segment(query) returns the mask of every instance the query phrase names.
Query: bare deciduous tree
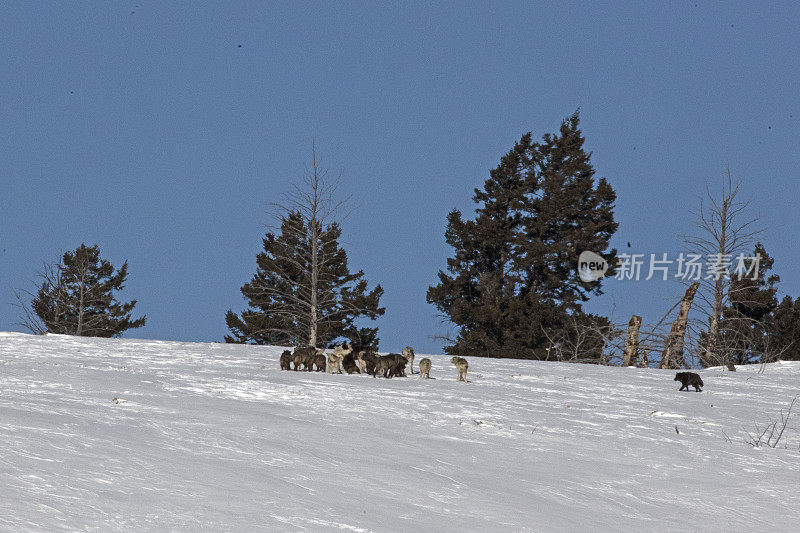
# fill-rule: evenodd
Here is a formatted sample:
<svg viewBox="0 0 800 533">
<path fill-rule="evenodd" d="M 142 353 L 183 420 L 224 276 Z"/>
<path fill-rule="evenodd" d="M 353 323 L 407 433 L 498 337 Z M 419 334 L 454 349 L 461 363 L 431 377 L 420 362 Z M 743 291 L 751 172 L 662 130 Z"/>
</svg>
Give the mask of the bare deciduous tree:
<svg viewBox="0 0 800 533">
<path fill-rule="evenodd" d="M 634 365 L 645 368 L 649 365 L 648 356 L 649 352 L 662 352 L 668 344 L 672 333 L 665 328 L 664 319 L 654 325 L 646 325 L 641 322 L 641 317 L 635 316 L 626 324 L 613 324 L 601 322 L 589 322 L 572 319 L 564 328 L 557 332 L 543 331 L 550 343 L 548 360 L 568 362 L 626 366 L 626 362 L 630 365 Z M 631 354 L 631 332 L 639 334 L 638 340 L 634 334 L 633 346 L 638 357 Z"/>
<path fill-rule="evenodd" d="M 17 303 L 13 304 L 20 309 L 22 314 L 19 320 L 16 324 L 37 335 L 43 335 L 48 332 L 48 328 L 34 310 L 30 304 L 36 297 L 36 293 L 26 289 L 14 289 L 14 295 Z M 44 284 L 53 287 L 56 295 L 55 302 L 63 302 L 63 290 L 62 277 L 57 273 L 61 263 L 54 264 L 44 263 L 41 271 L 36 274 L 39 279 L 38 285 Z M 54 314 L 58 317 L 63 314 L 59 311 Z"/>
<path fill-rule="evenodd" d="M 625 331 L 622 327 L 611 324 L 604 320 L 591 316 L 585 317 L 569 317 L 564 327 L 556 332 L 541 328 L 549 342 L 548 359 L 564 362 L 585 363 L 608 365 L 620 360 L 625 346 Z"/>
<path fill-rule="evenodd" d="M 734 180 L 729 168 L 721 190 L 717 196 L 707 187 L 705 201 L 701 200 L 700 210 L 696 213 L 698 234 L 691 236 L 684 236 L 684 241 L 696 252 L 713 264 L 713 269 L 701 276 L 698 303 L 695 308 L 703 314 L 707 322 L 707 328 L 704 345 L 700 347 L 699 362 L 703 367 L 727 363 L 727 355 L 719 347 L 721 314 L 729 296 L 730 280 L 729 273 L 731 262 L 738 254 L 743 254 L 752 243 L 755 236 L 761 231 L 756 228 L 757 218 L 748 218 L 747 213 L 751 202 L 739 198 L 741 182 Z"/>
<path fill-rule="evenodd" d="M 327 262 L 337 259 L 331 254 L 324 253 L 339 235 L 329 232 L 325 232 L 323 228 L 331 223 L 334 215 L 339 214 L 338 224 L 343 219 L 341 211 L 345 207 L 345 202 L 336 200 L 334 195 L 338 187 L 339 179 L 332 182 L 326 181 L 327 171 L 318 168 L 315 143 L 313 143 L 311 168 L 307 172 L 301 184 L 295 184 L 287 195 L 283 204 L 272 204 L 287 213 L 300 213 L 303 224 L 293 224 L 289 226 L 290 230 L 299 241 L 308 240 L 308 248 L 299 251 L 307 262 L 308 291 L 298 291 L 295 295 L 299 303 L 307 312 L 308 342 L 309 346 L 317 346 L 320 321 L 330 318 L 320 314 L 320 304 L 334 303 L 325 300 L 334 296 L 327 291 L 320 291 L 322 281 L 334 281 L 321 279 Z M 284 256 L 285 260 L 294 260 L 298 259 Z"/>
</svg>

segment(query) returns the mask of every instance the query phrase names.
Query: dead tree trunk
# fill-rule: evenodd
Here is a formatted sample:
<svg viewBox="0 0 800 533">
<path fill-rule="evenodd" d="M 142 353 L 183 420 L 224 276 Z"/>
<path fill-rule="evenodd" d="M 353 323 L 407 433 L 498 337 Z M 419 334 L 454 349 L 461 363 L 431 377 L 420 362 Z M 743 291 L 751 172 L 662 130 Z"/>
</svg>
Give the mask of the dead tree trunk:
<svg viewBox="0 0 800 533">
<path fill-rule="evenodd" d="M 310 178 L 312 190 L 309 196 L 309 208 L 310 218 L 309 222 L 311 257 L 311 266 L 309 324 L 309 346 L 316 347 L 318 340 L 318 307 L 320 266 L 319 261 L 320 236 L 319 234 L 320 226 L 318 218 L 321 209 L 320 200 L 320 178 L 317 170 L 315 148 L 315 143 L 312 147 L 312 161 L 313 173 Z"/>
<path fill-rule="evenodd" d="M 639 330 L 643 319 L 637 315 L 633 315 L 630 320 L 628 326 L 628 334 L 624 357 L 622 366 L 636 366 L 638 356 L 639 334 Z"/>
<path fill-rule="evenodd" d="M 685 365 L 683 354 L 684 342 L 688 319 L 688 314 L 700 282 L 694 282 L 687 290 L 684 297 L 681 302 L 678 317 L 673 324 L 669 333 L 663 353 L 660 368 L 665 369 L 676 368 L 680 368 Z"/>
<path fill-rule="evenodd" d="M 709 319 L 708 339 L 705 349 L 702 354 L 700 362 L 702 367 L 705 368 L 712 365 L 712 361 L 717 360 L 717 341 L 719 334 L 719 326 L 722 313 L 724 292 L 725 288 L 724 278 L 720 274 L 723 267 L 722 261 L 725 253 L 727 221 L 727 205 L 723 204 L 724 209 L 721 213 L 721 233 L 720 242 L 715 265 L 716 278 L 714 282 L 713 302 Z"/>
<path fill-rule="evenodd" d="M 698 354 L 699 362 L 702 367 L 725 364 L 729 355 L 721 346 L 722 311 L 729 297 L 731 282 L 728 273 L 731 259 L 749 247 L 755 236 L 762 230 L 754 227 L 758 219 L 745 219 L 745 214 L 749 208 L 749 201 L 738 199 L 740 182 L 734 180 L 729 169 L 719 194 L 712 194 L 711 189 L 707 187 L 706 199 L 701 203 L 696 224 L 699 232 L 696 236 L 685 236 L 684 240 L 691 248 L 693 252 L 713 260 L 713 275 L 702 279 L 696 309 L 706 316 L 708 321 L 708 328 L 705 341 Z"/>
</svg>

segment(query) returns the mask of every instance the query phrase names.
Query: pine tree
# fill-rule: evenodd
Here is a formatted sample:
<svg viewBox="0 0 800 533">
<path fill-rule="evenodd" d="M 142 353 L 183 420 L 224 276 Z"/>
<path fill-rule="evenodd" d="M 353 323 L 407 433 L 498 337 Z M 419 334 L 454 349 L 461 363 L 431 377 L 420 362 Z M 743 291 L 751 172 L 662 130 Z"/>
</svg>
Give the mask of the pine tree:
<svg viewBox="0 0 800 533">
<path fill-rule="evenodd" d="M 43 282 L 31 303 L 31 307 L 43 325 L 42 330 L 47 332 L 81 336 L 106 337 L 120 336 L 125 330 L 145 326 L 146 316 L 132 320 L 131 313 L 136 303 L 136 299 L 124 304 L 116 299 L 115 292 L 123 289 L 127 276 L 127 261 L 117 271 L 111 263 L 100 258 L 99 247 L 82 244 L 74 251 L 65 253 L 58 264 L 52 265 L 42 274 Z"/>
<path fill-rule="evenodd" d="M 513 317 L 508 307 L 513 301 L 516 294 L 517 279 L 511 268 L 517 247 L 516 236 L 520 231 L 521 215 L 519 211 L 525 180 L 525 170 L 529 166 L 528 155 L 532 148 L 531 135 L 527 134 L 502 158 L 499 166 L 492 171 L 482 190 L 475 189 L 474 202 L 484 204 L 477 211 L 477 220 L 463 220 L 460 212 L 456 210 L 449 214 L 445 240 L 455 251 L 455 256 L 447 260 L 449 275 L 439 271 L 440 284 L 428 289 L 427 299 L 461 328 L 458 341 L 455 346 L 446 348 L 447 353 L 458 354 L 467 353 L 459 347 L 470 347 L 482 356 L 499 355 L 508 343 L 507 332 L 513 331 Z"/>
<path fill-rule="evenodd" d="M 744 272 L 734 273 L 729 285 L 729 293 L 727 305 L 723 308 L 720 324 L 720 345 L 718 349 L 724 352 L 726 363 L 743 364 L 761 362 L 770 350 L 768 335 L 772 327 L 773 314 L 778 306 L 775 284 L 781 280 L 777 274 L 768 275 L 773 266 L 774 260 L 769 256 L 761 243 L 757 243 L 750 257 L 755 259 L 744 258 Z M 757 275 L 745 274 L 753 267 L 757 260 Z"/>
<path fill-rule="evenodd" d="M 475 220 L 463 220 L 461 212 L 455 210 L 449 214 L 445 238 L 456 254 L 447 260 L 447 272 L 439 271 L 439 284 L 428 289 L 427 300 L 459 328 L 458 337 L 445 350 L 449 353 L 461 355 L 547 359 L 551 348 L 546 332 L 565 332 L 584 314 L 582 305 L 592 295 L 602 294 L 601 281 L 586 283 L 581 281 L 576 270 L 578 254 L 586 250 L 596 251 L 612 263 L 617 251 L 608 249 L 609 241 L 617 227 L 613 217 L 614 192 L 605 179 L 595 180 L 589 154 L 583 150 L 584 139 L 579 128 L 579 117 L 577 112 L 562 123 L 558 134 L 544 136 L 541 143 L 532 142 L 531 133 L 525 134 L 501 160 L 481 189 L 475 189 L 474 201 L 478 206 Z M 597 317 L 577 322 L 600 324 Z"/>
<path fill-rule="evenodd" d="M 303 188 L 296 188 L 281 219 L 279 234 L 268 232 L 263 240 L 264 251 L 257 255 L 257 270 L 251 281 L 242 286 L 241 291 L 250 307 L 239 315 L 230 310 L 226 313 L 226 322 L 231 334 L 225 337 L 226 342 L 291 346 L 326 346 L 341 337 L 361 346 L 378 346 L 377 327 L 359 327 L 362 318 L 374 320 L 386 312 L 379 304 L 383 291 L 380 284 L 370 291 L 362 271 L 350 273 L 346 251 L 340 246 L 341 226 L 331 219 L 342 205 L 332 202 L 332 188 L 323 180 L 324 172 L 318 170 L 315 154 L 312 150 L 312 169 Z"/>
<path fill-rule="evenodd" d="M 226 323 L 232 334 L 225 337 L 226 342 L 294 346 L 311 344 L 311 286 L 310 239 L 304 238 L 311 234 L 300 213 L 291 212 L 282 220 L 280 234 L 267 233 L 263 241 L 264 251 L 257 255 L 257 270 L 252 279 L 240 289 L 249 306 L 240 316 L 229 310 L 226 315 Z M 320 244 L 318 250 L 321 267 L 317 273 L 316 306 L 316 344 L 325 345 L 341 337 L 363 345 L 377 345 L 377 328 L 358 328 L 355 323 L 361 317 L 375 319 L 386 311 L 378 305 L 384 290 L 379 285 L 369 292 L 361 270 L 350 274 L 346 252 L 338 243 L 342 231 L 336 223 L 317 230 Z"/>
<path fill-rule="evenodd" d="M 800 298 L 793 300 L 791 296 L 786 295 L 775 309 L 769 331 L 770 346 L 775 358 L 783 360 L 800 360 Z"/>
</svg>

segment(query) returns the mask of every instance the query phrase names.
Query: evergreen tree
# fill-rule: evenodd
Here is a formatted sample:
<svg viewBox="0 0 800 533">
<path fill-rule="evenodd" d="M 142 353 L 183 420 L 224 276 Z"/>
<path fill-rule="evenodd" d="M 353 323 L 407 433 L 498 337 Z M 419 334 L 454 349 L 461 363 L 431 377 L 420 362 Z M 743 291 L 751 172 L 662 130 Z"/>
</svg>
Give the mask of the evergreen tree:
<svg viewBox="0 0 800 533">
<path fill-rule="evenodd" d="M 357 324 L 364 318 L 375 320 L 386 311 L 378 304 L 384 291 L 379 284 L 370 291 L 361 271 L 350 273 L 346 251 L 339 244 L 341 226 L 331 219 L 342 206 L 332 200 L 333 189 L 323 181 L 324 172 L 317 169 L 315 153 L 312 149 L 312 168 L 304 187 L 297 187 L 289 199 L 292 208 L 284 208 L 279 234 L 267 233 L 263 241 L 264 251 L 257 255 L 257 270 L 251 281 L 242 286 L 241 291 L 250 306 L 239 315 L 230 310 L 226 314 L 226 322 L 231 334 L 225 337 L 226 342 L 291 346 L 326 346 L 341 337 L 361 346 L 378 346 L 377 327 L 361 327 Z"/>
<path fill-rule="evenodd" d="M 774 312 L 778 305 L 775 285 L 781 278 L 775 274 L 768 275 L 775 261 L 769 256 L 761 243 L 757 243 L 751 257 L 756 259 L 745 259 L 744 272 L 735 273 L 730 281 L 728 301 L 723 309 L 720 325 L 720 348 L 727 353 L 725 360 L 738 364 L 761 362 L 770 348 L 768 335 L 770 331 Z M 757 275 L 747 274 L 754 267 L 757 260 Z"/>
<path fill-rule="evenodd" d="M 252 279 L 240 289 L 250 307 L 239 315 L 229 310 L 226 315 L 226 322 L 231 334 L 225 337 L 226 342 L 292 346 L 297 345 L 309 345 L 311 328 L 311 272 L 310 229 L 299 212 L 292 212 L 282 219 L 280 234 L 267 233 L 263 241 L 264 251 L 257 255 L 257 270 Z M 363 345 L 377 345 L 377 328 L 356 327 L 357 318 L 365 317 L 374 320 L 386 311 L 378 305 L 384 290 L 379 285 L 369 292 L 362 271 L 350 274 L 346 252 L 338 243 L 342 231 L 337 223 L 318 228 L 320 269 L 317 273 L 316 326 L 317 344 L 326 345 L 341 337 Z"/>
<path fill-rule="evenodd" d="M 528 156 L 531 150 L 531 135 L 527 134 L 502 158 L 499 166 L 492 171 L 482 190 L 475 190 L 475 202 L 484 204 L 477 211 L 476 220 L 463 220 L 459 210 L 449 213 L 445 238 L 447 243 L 455 249 L 455 256 L 447 260 L 449 275 L 439 271 L 440 284 L 428 290 L 427 300 L 462 328 L 456 346 L 445 348 L 448 353 L 458 354 L 467 353 L 458 346 L 478 348 L 481 355 L 499 354 L 508 343 L 507 334 L 515 330 L 509 322 L 516 321 L 509 306 L 513 304 L 518 278 L 512 268 L 517 245 L 516 236 L 520 231 L 521 215 L 519 211 L 525 179 L 525 170 L 529 165 Z"/>
<path fill-rule="evenodd" d="M 60 262 L 48 268 L 42 276 L 44 280 L 30 306 L 44 326 L 43 330 L 47 332 L 81 336 L 106 337 L 120 336 L 125 330 L 145 326 L 146 316 L 134 320 L 130 317 L 137 300 L 123 303 L 116 299 L 115 292 L 123 289 L 127 276 L 127 261 L 117 271 L 110 262 L 101 259 L 98 245 L 88 247 L 83 244 L 74 251 L 65 253 Z"/>
<path fill-rule="evenodd" d="M 769 331 L 770 346 L 773 356 L 782 360 L 800 360 L 800 298 L 793 300 L 791 296 L 786 295 L 775 309 Z"/>
<path fill-rule="evenodd" d="M 481 189 L 475 189 L 474 201 L 478 206 L 475 220 L 464 220 L 457 209 L 449 214 L 445 238 L 456 254 L 447 260 L 447 272 L 439 271 L 439 284 L 428 289 L 427 300 L 460 329 L 453 345 L 444 348 L 449 354 L 546 359 L 551 348 L 545 331 L 566 332 L 569 317 L 584 317 L 582 305 L 592 295 L 602 294 L 601 281 L 586 283 L 580 280 L 576 269 L 578 255 L 585 250 L 596 251 L 613 264 L 617 251 L 608 249 L 609 241 L 617 227 L 613 217 L 614 192 L 605 179 L 595 180 L 589 154 L 583 150 L 584 139 L 579 128 L 579 117 L 577 112 L 562 123 L 559 134 L 545 135 L 540 143 L 533 142 L 530 133 L 524 135 L 501 160 Z M 596 318 L 585 322 L 598 323 Z"/>
</svg>

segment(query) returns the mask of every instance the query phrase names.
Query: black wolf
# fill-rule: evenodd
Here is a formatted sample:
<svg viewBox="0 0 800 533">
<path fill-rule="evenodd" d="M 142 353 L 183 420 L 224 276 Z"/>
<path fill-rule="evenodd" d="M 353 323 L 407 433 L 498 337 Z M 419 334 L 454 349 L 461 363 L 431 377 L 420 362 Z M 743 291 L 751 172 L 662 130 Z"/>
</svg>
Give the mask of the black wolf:
<svg viewBox="0 0 800 533">
<path fill-rule="evenodd" d="M 302 364 L 306 371 L 312 371 L 316 353 L 316 349 L 312 347 L 298 347 L 294 349 L 293 354 L 294 370 L 297 371 Z"/>
<path fill-rule="evenodd" d="M 683 384 L 679 390 L 684 390 L 689 391 L 689 387 L 690 385 L 694 387 L 696 392 L 701 392 L 701 388 L 704 384 L 701 378 L 698 374 L 690 372 L 677 372 L 674 381 L 679 381 Z"/>
</svg>

